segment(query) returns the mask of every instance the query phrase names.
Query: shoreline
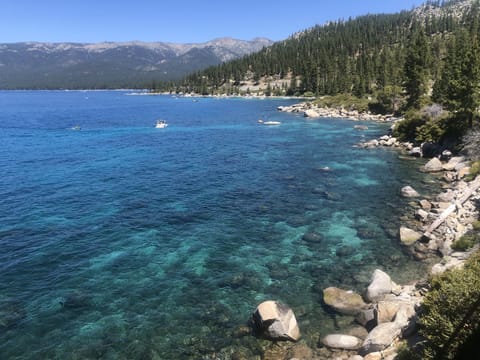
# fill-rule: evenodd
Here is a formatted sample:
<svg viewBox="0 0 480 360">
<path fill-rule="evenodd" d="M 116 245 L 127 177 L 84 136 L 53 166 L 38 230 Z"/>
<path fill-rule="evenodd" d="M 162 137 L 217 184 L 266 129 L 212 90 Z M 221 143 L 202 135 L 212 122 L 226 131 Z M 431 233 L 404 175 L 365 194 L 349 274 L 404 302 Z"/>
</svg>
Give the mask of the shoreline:
<svg viewBox="0 0 480 360">
<path fill-rule="evenodd" d="M 416 260 L 428 265 L 429 270 L 421 279 L 415 279 L 412 284 L 400 285 L 391 280 L 389 275 L 378 269 L 374 273 L 364 296 L 349 290 L 329 288 L 323 290 L 323 304 L 339 315 L 355 315 L 355 320 L 363 329 L 340 334 L 328 334 L 321 339 L 318 347 L 313 349 L 302 343 L 285 343 L 281 345 L 284 355 L 295 353 L 310 354 L 302 359 L 318 358 L 332 358 L 344 360 L 369 360 L 394 359 L 397 355 L 400 344 L 406 341 L 418 341 L 417 321 L 424 295 L 428 293 L 428 278 L 451 269 L 462 268 L 469 256 L 480 248 L 478 244 L 465 251 L 456 251 L 450 246 L 468 231 L 472 229 L 472 223 L 479 218 L 479 210 L 474 203 L 480 201 L 480 176 L 469 182 L 464 181 L 469 172 L 470 161 L 460 156 L 453 157 L 450 152 L 443 152 L 442 156 L 434 157 L 417 171 L 435 174 L 438 182 L 443 184 L 441 192 L 428 199 L 424 198 L 408 185 L 401 189 L 403 197 L 412 199 L 409 208 L 401 218 L 398 241 Z M 385 122 L 401 120 L 390 116 L 381 116 L 329 108 L 316 108 L 306 103 L 289 106 L 279 106 L 277 110 L 288 112 L 304 112 L 304 116 L 312 119 L 322 117 Z M 366 150 L 379 147 L 389 147 L 399 152 L 399 156 L 423 157 L 422 148 L 415 148 L 412 143 L 400 142 L 389 134 L 357 145 Z"/>
<path fill-rule="evenodd" d="M 314 120 L 318 118 L 339 118 L 357 121 L 367 121 L 390 122 L 398 121 L 402 119 L 394 116 L 391 114 L 383 115 L 373 114 L 370 112 L 361 112 L 357 110 L 348 110 L 343 107 L 336 108 L 334 107 L 320 107 L 310 102 L 306 101 L 306 102 L 296 104 L 288 106 L 280 106 L 276 109 L 282 112 L 299 113 L 303 113 L 304 117 Z"/>
</svg>

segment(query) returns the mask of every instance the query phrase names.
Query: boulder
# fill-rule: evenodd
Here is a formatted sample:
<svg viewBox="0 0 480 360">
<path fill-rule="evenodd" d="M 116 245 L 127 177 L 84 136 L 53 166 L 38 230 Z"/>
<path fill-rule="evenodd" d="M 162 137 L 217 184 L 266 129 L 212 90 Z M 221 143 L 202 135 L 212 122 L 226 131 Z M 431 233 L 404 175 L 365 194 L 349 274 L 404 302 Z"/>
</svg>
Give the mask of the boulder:
<svg viewBox="0 0 480 360">
<path fill-rule="evenodd" d="M 348 291 L 344 290 L 334 287 L 330 287 L 323 290 L 323 297 L 324 303 L 331 307 L 337 311 L 343 314 L 350 315 L 354 315 L 359 313 L 363 309 L 367 309 L 367 304 L 365 303 L 360 295 L 352 291 Z"/>
<path fill-rule="evenodd" d="M 438 144 L 434 143 L 423 143 L 421 146 L 423 157 L 430 158 L 432 158 L 437 155 L 441 153 L 441 148 Z"/>
<path fill-rule="evenodd" d="M 305 111 L 304 114 L 305 117 L 314 118 L 320 117 L 320 114 L 316 111 L 312 109 L 309 109 Z"/>
<path fill-rule="evenodd" d="M 294 313 L 288 306 L 277 301 L 273 301 L 269 300 L 262 303 L 257 307 L 252 317 L 254 329 L 257 334 L 271 340 L 284 340 L 297 341 L 300 337 L 300 332 Z"/>
<path fill-rule="evenodd" d="M 422 237 L 422 234 L 406 227 L 401 225 L 400 230 L 400 241 L 403 245 L 408 246 L 409 246 L 413 244 Z"/>
<path fill-rule="evenodd" d="M 426 211 L 422 209 L 418 209 L 415 213 L 415 218 L 420 221 L 424 222 L 428 219 L 429 213 Z"/>
<path fill-rule="evenodd" d="M 406 186 L 401 189 L 401 194 L 402 196 L 407 198 L 418 197 L 420 196 L 418 192 L 410 186 Z"/>
<path fill-rule="evenodd" d="M 377 324 L 375 318 L 375 312 L 373 308 L 369 308 L 371 309 L 366 309 L 362 310 L 356 315 L 355 320 L 369 331 L 373 329 Z"/>
<path fill-rule="evenodd" d="M 380 300 L 387 294 L 391 293 L 393 287 L 393 283 L 389 275 L 382 271 L 378 269 L 376 269 L 373 274 L 370 284 L 367 289 L 366 296 L 369 301 L 374 302 Z"/>
<path fill-rule="evenodd" d="M 389 346 L 400 336 L 401 332 L 401 327 L 397 324 L 393 322 L 389 322 L 387 323 L 380 324 L 371 331 L 368 336 L 365 340 L 359 352 L 362 355 L 366 355 L 372 352 L 378 352 L 383 350 Z"/>
<path fill-rule="evenodd" d="M 402 332 L 405 336 L 409 336 L 415 331 L 416 323 L 416 318 L 415 303 L 404 303 L 400 305 L 395 317 L 394 322 L 401 328 Z"/>
<path fill-rule="evenodd" d="M 428 200 L 424 199 L 420 201 L 420 206 L 421 206 L 423 210 L 430 211 L 432 207 L 432 205 Z"/>
<path fill-rule="evenodd" d="M 423 171 L 428 172 L 438 172 L 443 170 L 443 165 L 441 161 L 437 158 L 433 158 L 427 162 L 423 167 Z"/>
<path fill-rule="evenodd" d="M 439 194 L 436 199 L 440 202 L 449 202 L 453 201 L 455 196 L 455 192 L 453 190 L 449 189 L 447 191 Z"/>
<path fill-rule="evenodd" d="M 407 153 L 411 156 L 416 157 L 422 157 L 422 151 L 420 147 L 414 147 Z"/>
<path fill-rule="evenodd" d="M 395 301 L 380 301 L 376 304 L 375 311 L 375 317 L 378 324 L 390 322 L 394 319 L 400 307 L 400 303 Z"/>
<path fill-rule="evenodd" d="M 363 344 L 362 340 L 354 336 L 341 334 L 330 334 L 321 339 L 322 344 L 330 348 L 348 350 L 358 350 Z"/>
<path fill-rule="evenodd" d="M 449 159 L 447 163 L 443 165 L 443 169 L 447 171 L 451 171 L 455 170 L 456 166 L 459 164 L 464 162 L 465 158 L 460 156 L 458 157 L 453 157 Z"/>
</svg>

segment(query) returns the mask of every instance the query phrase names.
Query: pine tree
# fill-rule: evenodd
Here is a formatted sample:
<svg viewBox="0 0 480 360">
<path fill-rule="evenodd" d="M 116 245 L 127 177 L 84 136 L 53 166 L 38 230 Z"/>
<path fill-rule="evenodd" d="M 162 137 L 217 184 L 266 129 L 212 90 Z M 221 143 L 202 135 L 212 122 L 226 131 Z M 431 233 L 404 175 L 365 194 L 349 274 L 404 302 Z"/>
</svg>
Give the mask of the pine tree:
<svg viewBox="0 0 480 360">
<path fill-rule="evenodd" d="M 429 48 L 426 36 L 422 28 L 420 26 L 413 34 L 409 42 L 406 57 L 404 69 L 405 77 L 404 87 L 407 94 L 407 108 L 419 108 L 420 106 L 422 97 L 427 93 L 427 86 L 429 58 Z"/>
</svg>

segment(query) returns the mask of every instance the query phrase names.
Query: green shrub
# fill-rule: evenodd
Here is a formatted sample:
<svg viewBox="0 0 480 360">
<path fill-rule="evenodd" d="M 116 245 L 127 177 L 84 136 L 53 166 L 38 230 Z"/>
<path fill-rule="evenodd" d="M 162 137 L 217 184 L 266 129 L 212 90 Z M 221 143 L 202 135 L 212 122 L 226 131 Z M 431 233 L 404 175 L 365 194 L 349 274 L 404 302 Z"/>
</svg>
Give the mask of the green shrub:
<svg viewBox="0 0 480 360">
<path fill-rule="evenodd" d="M 428 120 L 423 117 L 417 112 L 410 112 L 405 115 L 405 119 L 397 123 L 393 131 L 393 136 L 402 141 L 414 141 L 417 135 L 417 128 L 425 125 Z"/>
<path fill-rule="evenodd" d="M 473 247 L 479 240 L 479 234 L 475 232 L 468 232 L 462 236 L 456 241 L 451 246 L 453 250 L 460 251 L 465 251 Z"/>
<path fill-rule="evenodd" d="M 453 269 L 431 279 L 431 289 L 424 298 L 423 313 L 420 317 L 420 331 L 426 340 L 422 356 L 423 359 L 455 359 L 458 354 L 468 357 L 475 358 L 474 354 L 467 354 L 470 350 L 470 345 L 479 331 L 480 325 L 480 252 L 476 251 L 465 264 L 464 269 Z"/>
<path fill-rule="evenodd" d="M 476 231 L 480 231 L 480 220 L 476 220 L 478 221 L 474 221 L 472 224 L 474 230 Z"/>
<path fill-rule="evenodd" d="M 468 181 L 472 181 L 473 180 L 479 175 L 480 175 L 480 161 L 476 161 L 471 165 L 469 174 L 467 175 L 465 179 Z"/>
</svg>

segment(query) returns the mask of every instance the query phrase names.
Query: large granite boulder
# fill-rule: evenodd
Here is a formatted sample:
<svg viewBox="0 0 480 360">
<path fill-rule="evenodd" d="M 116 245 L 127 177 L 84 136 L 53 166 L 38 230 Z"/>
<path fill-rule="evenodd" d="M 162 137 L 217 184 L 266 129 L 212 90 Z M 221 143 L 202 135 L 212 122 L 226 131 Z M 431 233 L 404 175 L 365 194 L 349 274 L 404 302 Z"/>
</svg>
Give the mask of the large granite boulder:
<svg viewBox="0 0 480 360">
<path fill-rule="evenodd" d="M 257 307 L 252 317 L 254 330 L 256 334 L 271 340 L 282 340 L 297 341 L 300 337 L 300 331 L 294 314 L 291 308 L 286 305 L 279 302 L 270 300 L 262 303 Z"/>
<path fill-rule="evenodd" d="M 334 287 L 330 287 L 323 290 L 323 299 L 326 304 L 334 309 L 340 313 L 348 315 L 353 315 L 357 314 L 362 310 L 367 308 L 367 304 L 365 303 L 360 295 L 352 291 L 348 291 L 344 290 Z"/>
<path fill-rule="evenodd" d="M 428 172 L 439 172 L 443 170 L 443 165 L 441 161 L 437 158 L 433 158 L 427 162 L 423 167 L 423 171 Z"/>
<path fill-rule="evenodd" d="M 404 226 L 400 226 L 400 240 L 403 245 L 408 246 L 412 245 L 422 237 L 422 234 L 418 232 L 408 228 Z"/>
<path fill-rule="evenodd" d="M 388 274 L 378 269 L 376 269 L 373 274 L 369 285 L 367 289 L 366 296 L 368 300 L 372 302 L 376 302 L 382 299 L 386 295 L 392 292 L 393 286 L 394 284 Z"/>
<path fill-rule="evenodd" d="M 379 301 L 376 305 L 375 310 L 375 314 L 376 320 L 378 324 L 392 322 L 400 308 L 401 304 L 397 301 Z"/>
<path fill-rule="evenodd" d="M 363 356 L 372 352 L 377 352 L 383 350 L 392 344 L 401 334 L 401 327 L 397 324 L 393 322 L 386 323 L 380 324 L 371 331 L 365 340 L 359 352 Z"/>
<path fill-rule="evenodd" d="M 330 334 L 321 339 L 322 344 L 330 348 L 348 350 L 358 350 L 362 346 L 363 342 L 362 340 L 354 336 L 341 334 Z"/>
</svg>

